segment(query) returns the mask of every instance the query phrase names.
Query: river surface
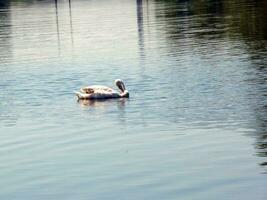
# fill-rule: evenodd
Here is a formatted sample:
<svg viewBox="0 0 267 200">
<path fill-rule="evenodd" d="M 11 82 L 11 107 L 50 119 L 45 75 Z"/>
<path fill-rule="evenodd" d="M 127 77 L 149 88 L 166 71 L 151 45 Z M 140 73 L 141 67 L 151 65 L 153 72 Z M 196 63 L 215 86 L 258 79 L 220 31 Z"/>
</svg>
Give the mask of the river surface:
<svg viewBox="0 0 267 200">
<path fill-rule="evenodd" d="M 236 0 L 199 1 L 195 0 L 172 1 L 148 0 L 99 0 L 17 1 L 0 1 L 0 200 L 79 200 L 98 199 L 161 200 L 165 199 L 202 200 L 265 200 L 267 196 L 267 69 L 267 34 L 266 1 Z M 131 98 L 105 101 L 77 101 L 73 91 L 90 84 L 99 84 L 114 87 L 114 81 L 117 77 L 123 79 Z"/>
</svg>

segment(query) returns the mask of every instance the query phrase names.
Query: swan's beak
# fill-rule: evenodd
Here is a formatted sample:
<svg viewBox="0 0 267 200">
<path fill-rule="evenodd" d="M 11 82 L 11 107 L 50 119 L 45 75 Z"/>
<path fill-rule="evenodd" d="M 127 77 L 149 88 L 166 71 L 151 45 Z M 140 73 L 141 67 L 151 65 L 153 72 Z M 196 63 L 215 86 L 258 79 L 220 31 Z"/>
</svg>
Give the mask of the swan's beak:
<svg viewBox="0 0 267 200">
<path fill-rule="evenodd" d="M 125 89 L 122 95 L 122 97 L 129 98 L 129 92 L 126 90 Z"/>
</svg>

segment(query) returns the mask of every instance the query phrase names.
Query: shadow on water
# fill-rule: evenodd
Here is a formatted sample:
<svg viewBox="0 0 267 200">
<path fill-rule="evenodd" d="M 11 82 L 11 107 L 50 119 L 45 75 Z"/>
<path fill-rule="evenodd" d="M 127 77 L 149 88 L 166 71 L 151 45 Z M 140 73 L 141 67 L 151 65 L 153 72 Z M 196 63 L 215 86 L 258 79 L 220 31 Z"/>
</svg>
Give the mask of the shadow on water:
<svg viewBox="0 0 267 200">
<path fill-rule="evenodd" d="M 1 0 L 0 1 L 0 35 L 3 37 L 0 37 L 0 61 L 4 61 L 4 62 L 8 60 L 12 57 L 12 37 L 11 39 L 12 32 L 11 19 L 10 3 L 9 1 Z"/>
<path fill-rule="evenodd" d="M 255 69 L 255 77 L 249 80 L 247 80 L 247 83 L 252 85 L 254 86 L 255 94 L 253 97 L 254 99 L 254 106 L 253 104 L 256 123 L 256 141 L 255 146 L 258 151 L 258 155 L 261 157 L 267 157 L 267 83 L 266 85 L 267 78 L 267 74 L 266 61 L 264 64 L 264 58 L 254 57 L 252 55 L 251 61 L 254 65 L 253 66 Z M 267 161 L 264 162 L 260 164 L 263 166 L 267 166 Z M 254 53 L 255 49 L 252 49 Z"/>
<path fill-rule="evenodd" d="M 255 146 L 258 151 L 257 152 L 258 156 L 263 157 L 267 157 L 267 119 L 266 115 L 267 111 L 267 104 L 259 106 L 256 110 L 255 109 L 257 127 L 256 131 L 256 141 Z M 260 165 L 265 166 L 267 167 L 267 161 L 260 163 Z M 266 100 L 266 94 L 265 96 L 265 102 Z"/>
<path fill-rule="evenodd" d="M 218 0 L 213 1 L 209 0 L 200 1 L 194 0 L 166 1 L 160 0 L 155 0 L 155 14 L 157 20 L 165 23 L 165 30 L 166 42 L 170 44 L 166 48 L 171 54 L 175 54 L 179 57 L 181 41 L 184 39 L 190 38 L 198 47 L 205 48 L 212 54 L 215 47 L 213 44 L 210 49 L 206 47 L 208 43 L 220 41 L 232 41 L 242 45 L 236 47 L 249 56 L 248 59 L 252 64 L 254 76 L 246 82 L 246 87 L 249 88 L 246 99 L 250 102 L 254 115 L 253 117 L 256 121 L 253 128 L 255 132 L 252 137 L 256 136 L 256 142 L 255 147 L 260 157 L 267 157 L 267 104 L 266 100 L 267 88 L 266 84 L 267 76 L 267 72 L 266 68 L 267 64 L 267 19 L 266 15 L 267 5 L 267 1 L 263 0 L 256 1 L 242 0 L 234 0 L 230 1 Z M 260 164 L 266 167 L 267 161 Z"/>
<path fill-rule="evenodd" d="M 204 31 L 194 33 L 194 37 L 200 37 L 204 35 L 209 36 L 209 35 L 213 36 L 219 28 L 222 32 L 221 37 L 234 37 L 238 36 L 238 40 L 241 37 L 246 40 L 267 40 L 267 22 L 265 13 L 267 8 L 267 2 L 264 0 L 255 1 L 243 0 L 234 0 L 230 1 L 220 0 L 208 0 L 200 1 L 192 0 L 168 1 L 156 0 L 156 6 L 165 6 L 166 10 L 158 9 L 156 15 L 158 19 L 162 18 L 166 18 L 165 22 L 171 25 L 175 25 L 173 27 L 166 30 L 169 32 L 179 33 L 184 30 L 180 27 L 180 23 L 176 20 L 171 20 L 178 17 L 197 16 L 191 20 L 188 28 L 194 28 L 195 25 L 200 26 Z"/>
<path fill-rule="evenodd" d="M 0 77 L 1 83 L 0 85 L 1 91 L 6 91 L 12 87 L 13 83 L 13 78 L 7 75 L 10 71 L 9 68 L 9 64 L 13 57 L 12 44 L 12 27 L 11 20 L 10 1 L 0 0 L 0 56 Z M 5 97 L 6 93 L 2 92 L 0 95 L 0 124 L 3 123 L 5 127 L 6 126 L 15 126 L 18 118 L 18 114 L 15 112 L 13 108 L 15 103 L 13 97 L 12 97 L 8 103 L 5 101 L 1 101 L 7 97 Z"/>
</svg>

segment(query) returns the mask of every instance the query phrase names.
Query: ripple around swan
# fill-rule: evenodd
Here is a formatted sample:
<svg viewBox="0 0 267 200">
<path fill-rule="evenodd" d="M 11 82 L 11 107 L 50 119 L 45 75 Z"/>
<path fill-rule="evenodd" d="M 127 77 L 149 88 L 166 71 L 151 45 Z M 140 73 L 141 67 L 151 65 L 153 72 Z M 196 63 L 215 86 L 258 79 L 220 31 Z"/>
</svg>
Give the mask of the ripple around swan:
<svg viewBox="0 0 267 200">
<path fill-rule="evenodd" d="M 265 199 L 266 169 L 266 37 L 265 15 L 266 5 L 265 1 L 249 2 L 241 0 L 204 2 L 200 4 L 195 1 L 115 1 L 38 1 L 30 2 L 12 1 L 4 3 L 0 2 L 0 185 L 0 199 L 41 199 L 140 199 Z M 114 99 L 107 101 L 78 101 L 72 92 L 90 83 L 115 87 L 113 81 L 118 78 L 123 79 L 130 94 L 130 99 Z"/>
</svg>

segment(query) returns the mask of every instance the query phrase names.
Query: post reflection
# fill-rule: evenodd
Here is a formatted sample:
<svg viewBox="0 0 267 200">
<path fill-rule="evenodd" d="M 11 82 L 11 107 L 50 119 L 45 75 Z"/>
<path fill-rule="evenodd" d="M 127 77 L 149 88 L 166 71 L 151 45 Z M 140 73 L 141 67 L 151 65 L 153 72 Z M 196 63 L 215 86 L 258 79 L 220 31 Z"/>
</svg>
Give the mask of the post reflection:
<svg viewBox="0 0 267 200">
<path fill-rule="evenodd" d="M 143 0 L 136 0 L 137 10 L 137 20 L 138 36 L 138 41 L 140 56 L 142 58 L 144 58 L 145 54 L 144 56 L 144 31 L 143 14 Z"/>
<path fill-rule="evenodd" d="M 60 38 L 59 25 L 58 9 L 58 0 L 55 0 L 55 8 L 56 20 L 57 34 L 57 41 L 58 45 L 57 43 L 58 47 L 58 53 L 60 56 L 61 47 L 59 46 L 61 46 L 60 42 Z"/>
<path fill-rule="evenodd" d="M 70 32 L 71 38 L 72 50 L 74 46 L 73 32 L 73 28 L 72 17 L 72 11 L 71 0 L 69 0 L 69 11 L 70 25 Z"/>
</svg>

